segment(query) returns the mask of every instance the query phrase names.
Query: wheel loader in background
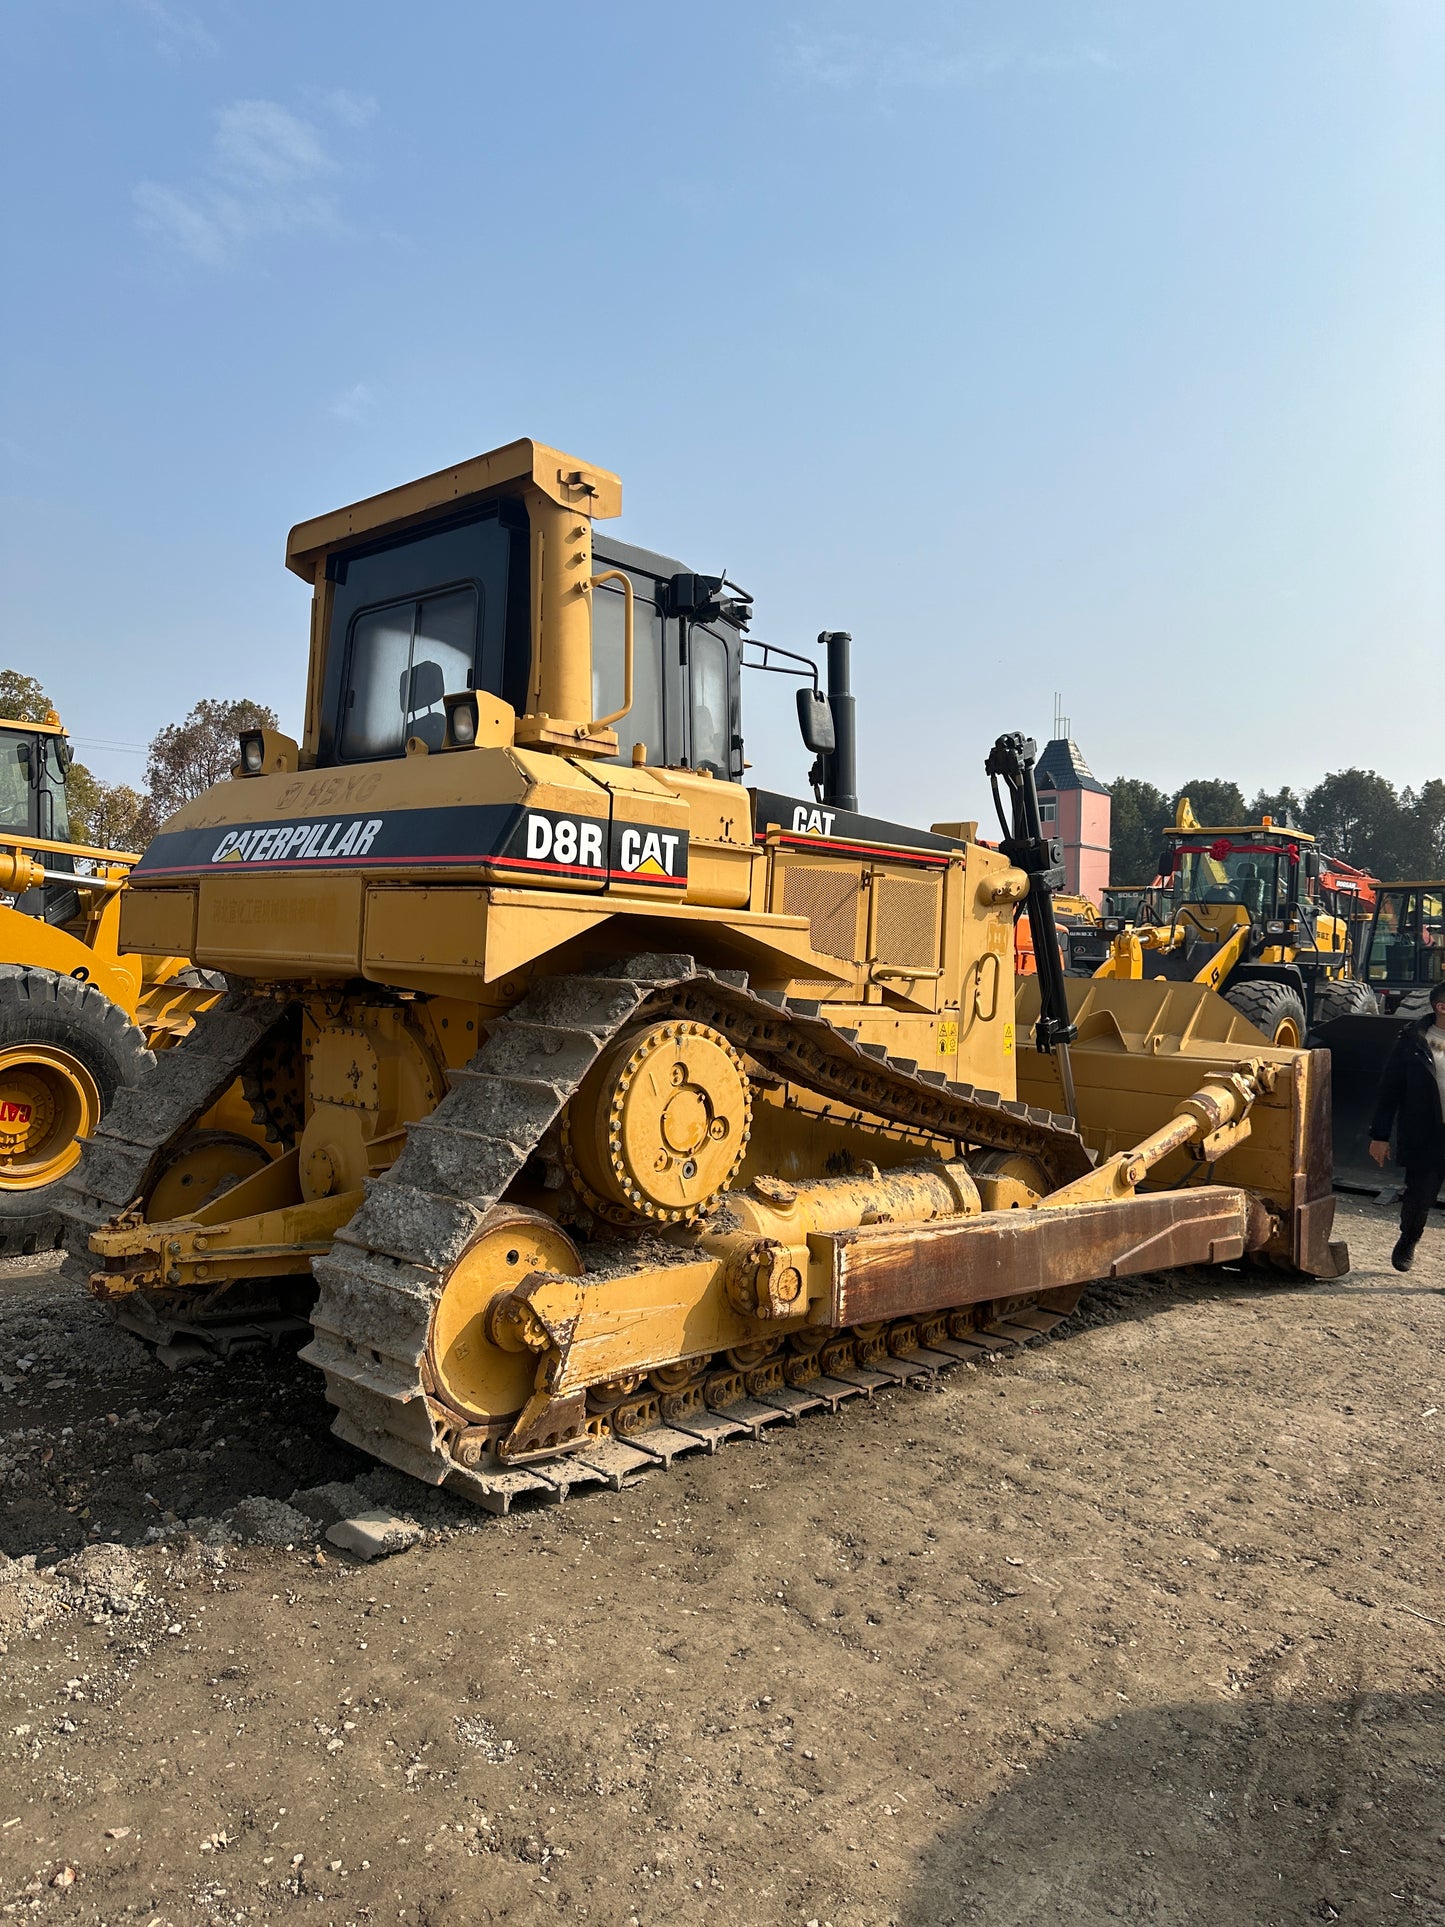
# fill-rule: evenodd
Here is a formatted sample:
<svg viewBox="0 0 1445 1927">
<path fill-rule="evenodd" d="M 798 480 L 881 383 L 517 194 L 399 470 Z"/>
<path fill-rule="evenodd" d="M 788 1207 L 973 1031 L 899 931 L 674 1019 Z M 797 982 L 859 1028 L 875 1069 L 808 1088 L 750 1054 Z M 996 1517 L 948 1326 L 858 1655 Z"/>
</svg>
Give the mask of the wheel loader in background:
<svg viewBox="0 0 1445 1927">
<path fill-rule="evenodd" d="M 1355 974 L 1353 937 L 1374 882 L 1366 874 L 1322 856 L 1311 834 L 1263 818 L 1258 824 L 1221 827 L 1200 825 L 1186 796 L 1178 804 L 1174 827 L 1166 832 L 1155 884 L 1141 897 L 1139 922 L 1106 915 L 1100 927 L 1111 947 L 1093 974 L 1101 979 L 1197 982 L 1217 991 L 1266 1038 L 1277 1044 L 1296 1048 L 1335 1019 L 1374 1012 L 1374 996 Z"/>
<path fill-rule="evenodd" d="M 1236 1263 L 1300 1278 L 1337 1276 L 1348 1255 L 1333 1241 L 1327 1091 L 1318 1054 L 1275 1047 L 1199 983 L 1064 982 L 1051 906 L 1059 852 L 1042 834 L 1029 741 L 1002 736 L 989 760 L 1005 831 L 996 851 L 966 822 L 915 830 L 858 812 L 851 752 L 854 710 L 832 646 L 829 691 L 805 659 L 747 639 L 751 600 L 725 580 L 593 532 L 622 502 L 614 474 L 522 440 L 296 527 L 286 561 L 314 592 L 303 740 L 263 728 L 242 735 L 237 775 L 173 816 L 146 851 L 121 904 L 126 946 L 227 972 L 232 992 L 110 1110 L 68 1183 L 71 1262 L 132 1331 L 216 1343 L 300 1318 L 343 1438 L 391 1465 L 503 1511 L 520 1492 L 552 1497 L 1050 1327 L 1093 1280 L 1174 1265 Z M 203 1114 L 240 1074 L 257 1094 L 281 1154 L 197 1211 L 176 1215 L 154 1189 L 198 1154 Z M 813 795 L 743 787 L 742 670 L 793 664 Z M 1023 904 L 1040 970 L 1016 1002 L 1012 925 Z"/>
<path fill-rule="evenodd" d="M 72 758 L 60 717 L 52 710 L 38 723 L 0 719 L 0 891 L 8 900 L 0 904 L 0 1253 L 33 1251 L 58 1244 L 63 1227 L 54 1205 L 60 1183 L 119 1091 L 140 1084 L 153 1066 L 153 1053 L 171 1046 L 221 991 L 192 971 L 185 955 L 145 957 L 122 948 L 119 938 L 120 898 L 137 855 L 91 848 L 71 840 L 66 781 Z M 251 1169 L 268 1154 L 260 1147 L 242 1154 L 235 1129 L 212 1136 L 214 1178 Z"/>
</svg>

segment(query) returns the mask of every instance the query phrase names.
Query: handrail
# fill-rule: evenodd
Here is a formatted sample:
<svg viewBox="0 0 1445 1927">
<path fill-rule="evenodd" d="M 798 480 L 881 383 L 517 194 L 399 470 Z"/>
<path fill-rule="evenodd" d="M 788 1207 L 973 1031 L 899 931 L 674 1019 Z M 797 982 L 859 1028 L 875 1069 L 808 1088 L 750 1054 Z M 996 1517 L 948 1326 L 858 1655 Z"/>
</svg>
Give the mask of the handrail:
<svg viewBox="0 0 1445 1927">
<path fill-rule="evenodd" d="M 140 853 L 130 853 L 41 838 L 28 833 L 0 830 L 0 845 L 9 845 L 26 850 L 38 850 L 133 867 L 141 860 Z"/>
<path fill-rule="evenodd" d="M 621 708 L 607 716 L 595 719 L 589 724 L 589 733 L 597 733 L 626 716 L 632 708 L 634 680 L 634 588 L 629 575 L 624 570 L 608 569 L 591 576 L 587 585 L 589 591 L 610 580 L 618 580 L 623 584 L 624 607 L 624 700 Z"/>
</svg>

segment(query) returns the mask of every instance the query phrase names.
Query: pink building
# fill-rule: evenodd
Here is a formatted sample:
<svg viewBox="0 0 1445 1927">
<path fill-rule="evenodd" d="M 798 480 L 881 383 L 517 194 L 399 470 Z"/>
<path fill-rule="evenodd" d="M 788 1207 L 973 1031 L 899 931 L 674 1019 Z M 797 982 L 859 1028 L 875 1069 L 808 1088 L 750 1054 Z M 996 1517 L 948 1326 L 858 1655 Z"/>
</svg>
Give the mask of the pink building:
<svg viewBox="0 0 1445 1927">
<path fill-rule="evenodd" d="M 1109 884 L 1111 801 L 1109 791 L 1095 778 L 1073 739 L 1063 734 L 1047 744 L 1035 767 L 1044 832 L 1062 843 L 1066 893 L 1086 898 L 1099 907 L 1102 890 Z"/>
</svg>

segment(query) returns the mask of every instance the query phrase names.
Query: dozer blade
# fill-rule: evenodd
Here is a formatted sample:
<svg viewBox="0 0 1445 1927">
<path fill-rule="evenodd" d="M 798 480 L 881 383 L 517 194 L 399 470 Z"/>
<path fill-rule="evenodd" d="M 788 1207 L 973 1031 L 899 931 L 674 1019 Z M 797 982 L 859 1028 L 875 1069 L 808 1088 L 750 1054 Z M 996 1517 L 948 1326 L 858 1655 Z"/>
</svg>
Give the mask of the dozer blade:
<svg viewBox="0 0 1445 1927">
<path fill-rule="evenodd" d="M 1069 1012 L 1079 1031 L 1071 1051 L 1080 1133 L 1097 1154 L 1107 1157 L 1140 1141 L 1170 1115 L 1175 1105 L 1208 1074 L 1227 1075 L 1251 1059 L 1277 1065 L 1275 1087 L 1250 1111 L 1249 1130 L 1205 1171 L 1182 1149 L 1163 1162 L 1147 1178 L 1148 1189 L 1200 1183 L 1238 1186 L 1258 1195 L 1276 1216 L 1277 1233 L 1268 1250 L 1272 1262 L 1314 1277 L 1336 1277 L 1349 1263 L 1344 1248 L 1331 1242 L 1334 1208 L 1328 1075 L 1322 1052 L 1274 1047 L 1222 997 L 1200 984 L 1145 980 L 1067 980 Z M 1028 1043 L 1038 1006 L 1037 990 L 1026 981 L 1018 998 L 1018 1090 L 1026 1103 L 1062 1107 L 1057 1062 Z"/>
</svg>

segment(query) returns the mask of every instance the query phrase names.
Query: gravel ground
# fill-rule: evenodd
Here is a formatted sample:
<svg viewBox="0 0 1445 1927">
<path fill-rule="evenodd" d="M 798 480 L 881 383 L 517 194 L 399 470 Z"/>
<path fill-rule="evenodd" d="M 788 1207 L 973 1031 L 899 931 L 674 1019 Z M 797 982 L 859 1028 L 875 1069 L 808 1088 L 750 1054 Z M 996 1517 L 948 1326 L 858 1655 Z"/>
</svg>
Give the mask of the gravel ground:
<svg viewBox="0 0 1445 1927">
<path fill-rule="evenodd" d="M 680 1464 L 633 1487 L 498 1521 L 379 1470 L 331 1437 L 317 1379 L 286 1352 L 168 1372 L 38 1260 L 0 1270 L 0 1913 L 88 1923 L 384 1922 L 792 1923 L 832 1927 L 1107 1923 L 1445 1922 L 1445 1605 L 1439 1534 L 1445 1231 L 1433 1231 L 1410 1277 L 1389 1270 L 1390 1217 L 1356 1199 L 1341 1210 L 1356 1269 L 1331 1286 L 1262 1288 L 1222 1272 L 1100 1289 L 1069 1324 L 1025 1353 Z M 368 1566 L 324 1545 L 324 1528 L 343 1513 L 381 1505 L 413 1522 L 412 1549 Z"/>
</svg>

